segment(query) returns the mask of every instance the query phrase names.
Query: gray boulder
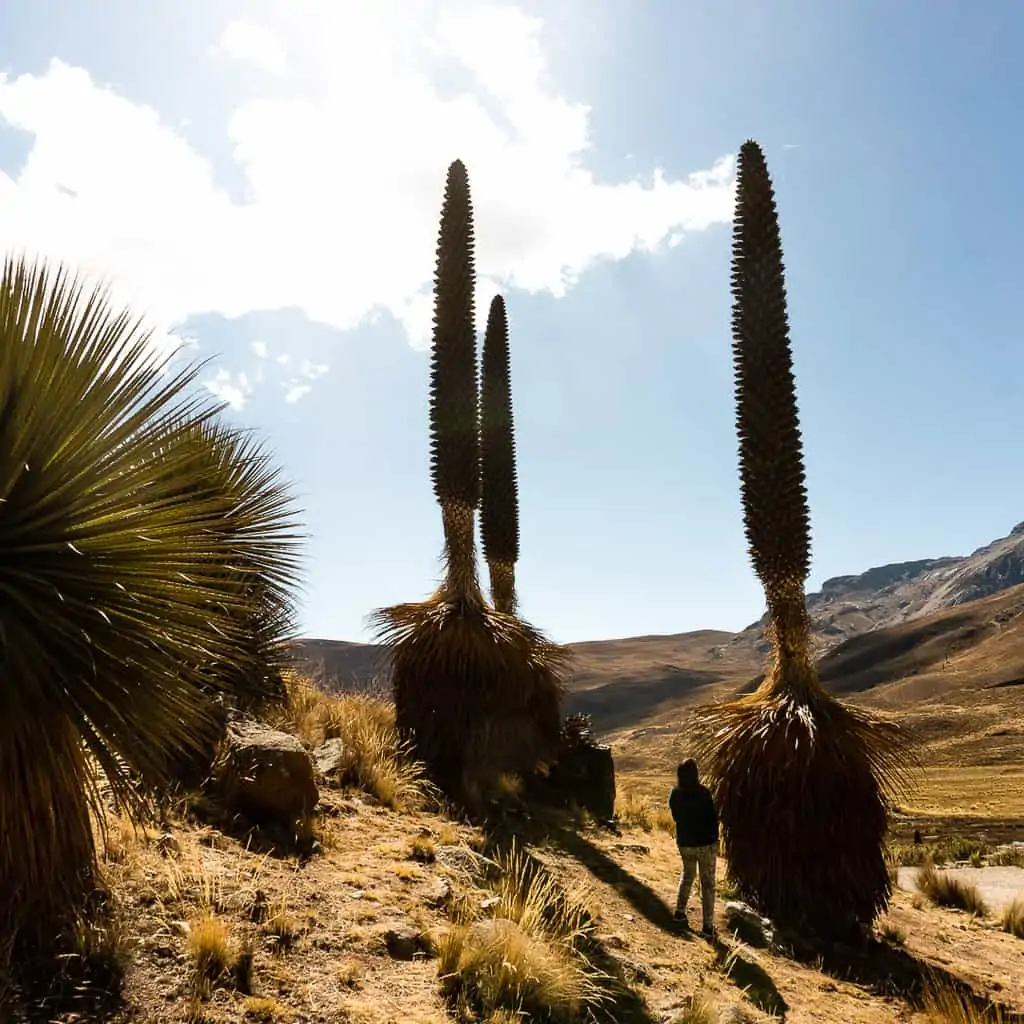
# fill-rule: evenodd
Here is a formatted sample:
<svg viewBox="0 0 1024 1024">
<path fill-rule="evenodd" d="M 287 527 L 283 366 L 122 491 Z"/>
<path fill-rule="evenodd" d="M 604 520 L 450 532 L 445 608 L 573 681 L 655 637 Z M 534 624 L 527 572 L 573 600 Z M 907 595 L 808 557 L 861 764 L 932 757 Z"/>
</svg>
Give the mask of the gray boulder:
<svg viewBox="0 0 1024 1024">
<path fill-rule="evenodd" d="M 318 773 L 326 779 L 333 781 L 340 781 L 340 777 L 348 768 L 348 755 L 344 741 L 339 738 L 332 738 L 327 740 L 313 752 L 313 758 Z"/>
<path fill-rule="evenodd" d="M 726 902 L 724 909 L 724 918 L 726 929 L 731 933 L 735 933 L 741 941 L 752 947 L 764 948 L 770 946 L 774 938 L 773 926 L 770 920 L 763 917 L 747 904 L 740 902 Z"/>
<path fill-rule="evenodd" d="M 215 780 L 222 796 L 229 808 L 242 813 L 256 822 L 277 823 L 291 826 L 310 815 L 319 799 L 311 757 L 297 738 L 254 721 L 242 719 L 229 723 L 224 744 L 215 769 Z"/>
</svg>

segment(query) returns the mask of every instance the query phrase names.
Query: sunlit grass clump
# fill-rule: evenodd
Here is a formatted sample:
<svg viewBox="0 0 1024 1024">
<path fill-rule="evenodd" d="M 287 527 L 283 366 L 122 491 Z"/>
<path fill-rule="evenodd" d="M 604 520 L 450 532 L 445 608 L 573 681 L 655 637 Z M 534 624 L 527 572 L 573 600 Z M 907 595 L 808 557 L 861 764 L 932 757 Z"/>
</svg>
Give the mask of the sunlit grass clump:
<svg viewBox="0 0 1024 1024">
<path fill-rule="evenodd" d="M 592 928 L 584 903 L 565 893 L 548 874 L 516 847 L 500 861 L 501 872 L 494 889 L 499 900 L 490 917 L 455 924 L 439 943 L 439 972 L 444 995 L 457 1012 L 476 1014 L 476 1019 L 491 1020 L 502 1014 L 517 1013 L 525 1020 L 563 1024 L 592 1019 L 591 1014 L 608 1000 L 607 977 L 588 960 L 584 949 Z"/>
</svg>

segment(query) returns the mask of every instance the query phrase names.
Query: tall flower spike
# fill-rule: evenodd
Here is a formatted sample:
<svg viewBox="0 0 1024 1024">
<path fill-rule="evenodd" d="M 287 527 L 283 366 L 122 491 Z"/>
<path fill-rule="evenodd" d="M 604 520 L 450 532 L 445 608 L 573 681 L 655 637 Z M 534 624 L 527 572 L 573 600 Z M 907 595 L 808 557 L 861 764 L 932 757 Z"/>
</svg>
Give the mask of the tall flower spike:
<svg viewBox="0 0 1024 1024">
<path fill-rule="evenodd" d="M 497 610 L 511 614 L 516 610 L 515 567 L 519 554 L 519 522 L 513 413 L 511 396 L 508 324 L 505 304 L 502 296 L 496 295 L 491 302 L 483 346 L 481 404 L 481 529 L 483 548 L 489 569 L 492 601 Z"/>
<path fill-rule="evenodd" d="M 474 315 L 475 277 L 473 255 L 474 239 L 473 218 L 467 170 L 459 159 L 449 165 L 440 222 L 435 279 L 434 323 L 430 389 L 431 474 L 435 495 L 442 509 L 447 559 L 447 585 L 452 594 L 472 598 L 478 591 L 475 561 L 474 515 L 480 496 L 478 383 Z"/>
<path fill-rule="evenodd" d="M 732 328 L 741 483 L 745 530 L 753 565 L 765 588 L 772 636 L 780 660 L 808 658 L 809 629 L 804 600 L 804 587 L 810 560 L 809 516 L 790 342 L 781 241 L 774 192 L 764 156 L 757 142 L 747 140 L 741 148 L 738 163 L 736 212 L 733 231 L 732 276 L 733 313 Z"/>
</svg>

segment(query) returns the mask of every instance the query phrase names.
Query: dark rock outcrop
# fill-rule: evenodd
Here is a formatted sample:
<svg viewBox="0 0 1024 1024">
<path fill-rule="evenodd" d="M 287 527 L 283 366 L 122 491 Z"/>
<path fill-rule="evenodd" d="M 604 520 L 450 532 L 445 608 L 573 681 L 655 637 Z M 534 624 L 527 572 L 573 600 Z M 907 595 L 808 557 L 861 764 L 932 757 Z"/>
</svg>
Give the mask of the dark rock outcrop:
<svg viewBox="0 0 1024 1024">
<path fill-rule="evenodd" d="M 214 769 L 214 782 L 226 806 L 245 815 L 255 822 L 291 825 L 308 817 L 318 803 L 319 797 L 311 756 L 297 738 L 252 720 L 240 719 L 229 723 L 223 747 Z"/>
</svg>

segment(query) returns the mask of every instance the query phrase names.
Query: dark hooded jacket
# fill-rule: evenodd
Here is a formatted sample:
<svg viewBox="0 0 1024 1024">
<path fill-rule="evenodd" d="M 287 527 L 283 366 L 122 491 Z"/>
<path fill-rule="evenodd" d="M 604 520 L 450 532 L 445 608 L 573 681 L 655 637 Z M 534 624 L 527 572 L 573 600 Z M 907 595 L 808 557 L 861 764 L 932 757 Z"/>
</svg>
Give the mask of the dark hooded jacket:
<svg viewBox="0 0 1024 1024">
<path fill-rule="evenodd" d="M 717 812 L 710 791 L 700 783 L 695 771 L 679 780 L 679 784 L 671 790 L 669 805 L 675 824 L 677 845 L 681 847 L 696 847 L 717 844 L 719 836 L 719 825 Z"/>
</svg>

